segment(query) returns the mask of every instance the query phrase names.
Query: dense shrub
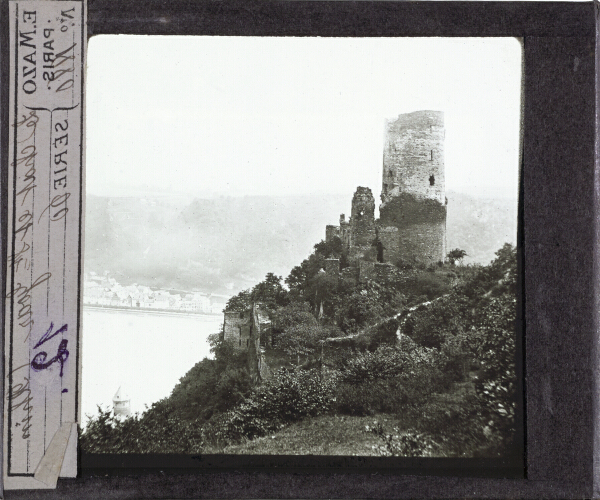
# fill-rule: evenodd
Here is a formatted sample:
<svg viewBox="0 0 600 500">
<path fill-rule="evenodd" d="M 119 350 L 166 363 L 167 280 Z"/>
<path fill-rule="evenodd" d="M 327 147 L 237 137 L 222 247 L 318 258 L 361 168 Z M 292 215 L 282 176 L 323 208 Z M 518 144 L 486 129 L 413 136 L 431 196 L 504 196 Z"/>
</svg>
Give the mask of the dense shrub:
<svg viewBox="0 0 600 500">
<path fill-rule="evenodd" d="M 391 433 L 386 430 L 380 422 L 375 421 L 372 425 L 366 425 L 365 430 L 377 436 L 380 440 L 379 444 L 373 447 L 378 454 L 384 456 L 421 457 L 434 456 L 439 452 L 440 444 L 429 434 L 413 430 L 401 431 L 396 427 Z"/>
<path fill-rule="evenodd" d="M 470 457 L 497 456 L 506 451 L 505 445 L 506 437 L 491 428 L 485 413 L 485 404 L 478 395 L 470 394 L 456 401 L 452 401 L 447 398 L 432 398 L 420 405 L 410 405 L 408 412 L 414 421 L 419 422 L 419 430 L 433 436 L 441 444 L 445 456 L 462 457 Z"/>
<path fill-rule="evenodd" d="M 397 341 L 397 332 L 400 320 L 394 317 L 393 317 L 383 321 L 375 326 L 368 329 L 365 333 L 361 334 L 357 340 L 357 346 L 363 350 L 367 349 L 371 351 L 375 351 L 379 347 L 383 345 L 394 345 Z"/>
<path fill-rule="evenodd" d="M 373 352 L 367 351 L 358 353 L 352 358 L 348 360 L 344 370 L 340 375 L 342 381 L 350 383 L 361 383 L 365 381 L 392 377 L 413 371 L 421 364 L 425 365 L 431 364 L 434 354 L 431 350 L 416 347 L 410 351 L 402 350 L 392 346 L 382 346 Z"/>
<path fill-rule="evenodd" d="M 288 328 L 283 332 L 278 335 L 277 343 L 277 347 L 291 356 L 296 356 L 299 361 L 300 356 L 307 356 L 315 353 L 322 345 L 325 340 L 331 337 L 336 337 L 342 333 L 337 327 L 323 326 L 316 324 L 298 324 Z"/>
<path fill-rule="evenodd" d="M 177 416 L 168 403 L 163 401 L 154 404 L 141 417 L 137 414 L 121 420 L 113 415 L 111 411 L 98 408 L 98 413 L 94 418 L 89 418 L 86 429 L 82 432 L 79 441 L 81 450 L 90 453 L 198 453 L 202 451 L 204 442 L 199 422 L 184 420 Z"/>
<path fill-rule="evenodd" d="M 336 408 L 340 413 L 359 416 L 372 415 L 379 413 L 395 413 L 401 410 L 411 397 L 411 390 L 415 386 L 404 376 L 397 376 L 384 379 L 367 381 L 363 383 L 354 384 L 346 382 L 340 382 L 336 391 Z"/>
<path fill-rule="evenodd" d="M 294 301 L 283 307 L 278 308 L 272 315 L 272 326 L 274 334 L 282 332 L 291 327 L 299 325 L 307 325 L 311 326 L 319 324 L 311 311 L 311 307 L 308 302 L 300 301 Z"/>
<path fill-rule="evenodd" d="M 263 385 L 259 387 L 241 404 L 218 417 L 205 429 L 206 433 L 212 435 L 215 442 L 222 444 L 232 443 L 264 435 L 277 429 L 289 423 L 297 421 L 309 416 L 315 416 L 328 411 L 331 407 L 335 383 L 334 379 L 323 380 L 317 370 L 297 370 L 293 372 L 280 370 Z"/>
<path fill-rule="evenodd" d="M 355 290 L 351 294 L 337 297 L 336 312 L 338 324 L 345 332 L 355 332 L 364 326 L 382 317 L 384 311 L 383 306 L 376 291 L 365 288 Z"/>
<path fill-rule="evenodd" d="M 469 340 L 467 334 L 461 333 L 455 336 L 450 336 L 446 338 L 440 349 L 440 355 L 437 363 L 439 368 L 445 375 L 449 382 L 456 382 L 464 380 L 470 368 L 473 364 L 473 358 L 470 354 L 470 350 L 468 344 Z"/>
<path fill-rule="evenodd" d="M 500 297 L 494 297 L 487 306 L 481 310 L 481 320 L 475 328 L 472 336 L 474 349 L 482 367 L 476 385 L 476 390 L 482 404 L 482 412 L 492 435 L 500 436 L 502 440 L 502 446 L 508 446 L 514 437 L 516 431 L 515 422 L 517 376 L 515 362 L 516 339 L 515 335 L 516 297 L 505 294 Z"/>
<path fill-rule="evenodd" d="M 438 351 L 418 347 L 408 339 L 403 344 L 402 348 L 383 346 L 372 352 L 367 351 L 359 353 L 347 361 L 340 373 L 336 396 L 336 406 L 339 412 L 354 415 L 369 415 L 380 412 L 387 413 L 400 413 L 408 402 L 416 403 L 434 392 L 446 389 L 450 383 L 438 365 Z"/>
<path fill-rule="evenodd" d="M 416 343 L 425 347 L 440 348 L 449 339 L 469 328 L 473 320 L 473 304 L 461 294 L 453 293 L 448 295 L 421 307 L 407 316 L 403 326 L 403 333 L 410 336 Z"/>
<path fill-rule="evenodd" d="M 423 263 L 419 268 L 421 272 L 415 272 L 405 281 L 401 291 L 405 292 L 410 299 L 410 304 L 416 304 L 422 301 L 421 296 L 428 300 L 432 300 L 450 291 L 450 280 L 445 273 L 429 272 L 425 271 L 426 267 Z"/>
<path fill-rule="evenodd" d="M 190 369 L 174 388 L 168 400 L 169 405 L 177 415 L 185 420 L 195 420 L 206 421 L 215 413 L 225 411 L 234 406 L 250 393 L 252 387 L 252 383 L 248 368 L 248 352 L 236 350 L 230 342 L 225 341 L 216 334 L 210 337 L 211 350 L 215 356 L 214 360 L 205 358 Z"/>
</svg>

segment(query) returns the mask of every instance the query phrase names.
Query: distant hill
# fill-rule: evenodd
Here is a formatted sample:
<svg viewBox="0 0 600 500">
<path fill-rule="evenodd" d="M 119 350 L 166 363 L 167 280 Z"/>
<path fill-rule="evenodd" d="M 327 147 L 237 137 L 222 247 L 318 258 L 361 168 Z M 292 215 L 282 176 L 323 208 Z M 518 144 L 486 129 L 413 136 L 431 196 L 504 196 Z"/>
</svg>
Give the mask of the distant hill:
<svg viewBox="0 0 600 500">
<path fill-rule="evenodd" d="M 196 288 L 217 293 L 236 293 L 259 282 L 269 271 L 284 276 L 312 252 L 313 245 L 325 237 L 325 225 L 337 222 L 340 213 L 349 208 L 351 197 L 316 195 L 292 197 L 225 197 L 210 199 L 196 199 L 186 204 L 172 198 L 140 198 L 126 197 L 112 198 L 93 196 L 87 197 L 85 258 L 86 270 L 98 272 L 111 271 L 119 281 L 182 289 Z"/>
<path fill-rule="evenodd" d="M 493 199 L 489 198 L 476 198 L 460 193 L 450 191 L 446 194 L 448 199 L 447 216 L 447 249 L 460 248 L 468 253 L 463 263 L 476 263 L 487 264 L 494 259 L 494 253 L 506 242 L 516 245 L 518 208 L 516 196 L 514 199 L 506 198 Z"/>
<path fill-rule="evenodd" d="M 352 193 L 345 195 L 222 197 L 210 199 L 193 199 L 173 196 L 107 197 L 88 195 L 86 202 L 85 270 L 101 273 L 107 270 L 122 284 L 134 283 L 169 288 L 234 294 L 257 283 L 269 272 L 284 276 L 310 254 L 314 244 L 325 238 L 326 224 L 337 224 L 340 212 L 349 215 Z M 447 249 L 460 248 L 467 252 L 466 262 L 488 263 L 494 256 L 494 252 L 506 242 L 515 243 L 517 207 L 514 201 L 473 198 L 462 194 L 448 192 Z"/>
</svg>

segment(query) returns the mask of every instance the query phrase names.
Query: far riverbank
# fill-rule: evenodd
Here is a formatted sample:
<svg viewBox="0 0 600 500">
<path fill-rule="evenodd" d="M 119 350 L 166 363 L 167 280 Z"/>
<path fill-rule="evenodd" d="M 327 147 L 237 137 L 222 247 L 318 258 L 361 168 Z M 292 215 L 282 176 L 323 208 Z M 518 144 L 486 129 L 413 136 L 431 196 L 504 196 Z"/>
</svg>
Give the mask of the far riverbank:
<svg viewBox="0 0 600 500">
<path fill-rule="evenodd" d="M 117 306 L 108 306 L 100 305 L 84 304 L 82 308 L 86 309 L 102 311 L 115 311 L 129 313 L 168 316 L 168 315 L 181 316 L 190 316 L 196 318 L 206 317 L 208 321 L 213 321 L 217 318 L 223 318 L 223 312 L 216 313 L 181 311 L 170 309 L 144 308 Z"/>
</svg>

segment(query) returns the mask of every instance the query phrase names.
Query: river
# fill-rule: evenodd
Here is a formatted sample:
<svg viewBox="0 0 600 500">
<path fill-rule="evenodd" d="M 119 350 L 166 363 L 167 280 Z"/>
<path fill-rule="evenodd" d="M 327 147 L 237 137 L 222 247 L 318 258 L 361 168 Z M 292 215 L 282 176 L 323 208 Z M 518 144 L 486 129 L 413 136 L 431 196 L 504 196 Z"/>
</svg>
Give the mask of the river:
<svg viewBox="0 0 600 500">
<path fill-rule="evenodd" d="M 211 357 L 208 335 L 218 332 L 222 323 L 222 315 L 202 315 L 103 309 L 83 307 L 82 354 L 82 424 L 87 422 L 86 414 L 97 415 L 97 404 L 106 408 L 112 405 L 112 398 L 120 386 L 130 396 L 132 412 L 144 412 L 145 406 L 169 396 L 174 386 L 196 363 L 205 357 Z"/>
</svg>

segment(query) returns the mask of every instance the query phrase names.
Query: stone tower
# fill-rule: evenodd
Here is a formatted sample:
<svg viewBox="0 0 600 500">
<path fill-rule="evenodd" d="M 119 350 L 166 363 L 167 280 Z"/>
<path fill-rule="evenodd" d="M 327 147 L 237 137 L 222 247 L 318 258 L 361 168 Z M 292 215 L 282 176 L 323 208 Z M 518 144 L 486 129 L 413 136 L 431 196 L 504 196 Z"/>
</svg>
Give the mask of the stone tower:
<svg viewBox="0 0 600 500">
<path fill-rule="evenodd" d="M 120 417 L 125 417 L 129 416 L 131 412 L 130 407 L 130 400 L 128 396 L 124 392 L 120 386 L 113 398 L 113 411 L 115 416 Z"/>
<path fill-rule="evenodd" d="M 374 214 L 375 208 L 375 201 L 370 188 L 364 187 L 358 187 L 353 197 L 352 201 L 351 216 L 349 221 L 350 229 L 350 246 L 366 249 L 371 247 L 373 241 L 376 236 L 376 231 Z"/>
<path fill-rule="evenodd" d="M 397 245 L 390 242 L 387 247 L 393 254 L 387 260 L 400 258 L 412 262 L 432 263 L 444 260 L 446 253 L 446 210 L 444 152 L 444 138 L 445 134 L 443 113 L 438 111 L 418 111 L 398 116 L 396 120 L 387 122 L 383 159 L 382 189 L 380 211 L 380 227 L 385 228 L 393 227 L 398 228 L 398 238 Z"/>
</svg>

